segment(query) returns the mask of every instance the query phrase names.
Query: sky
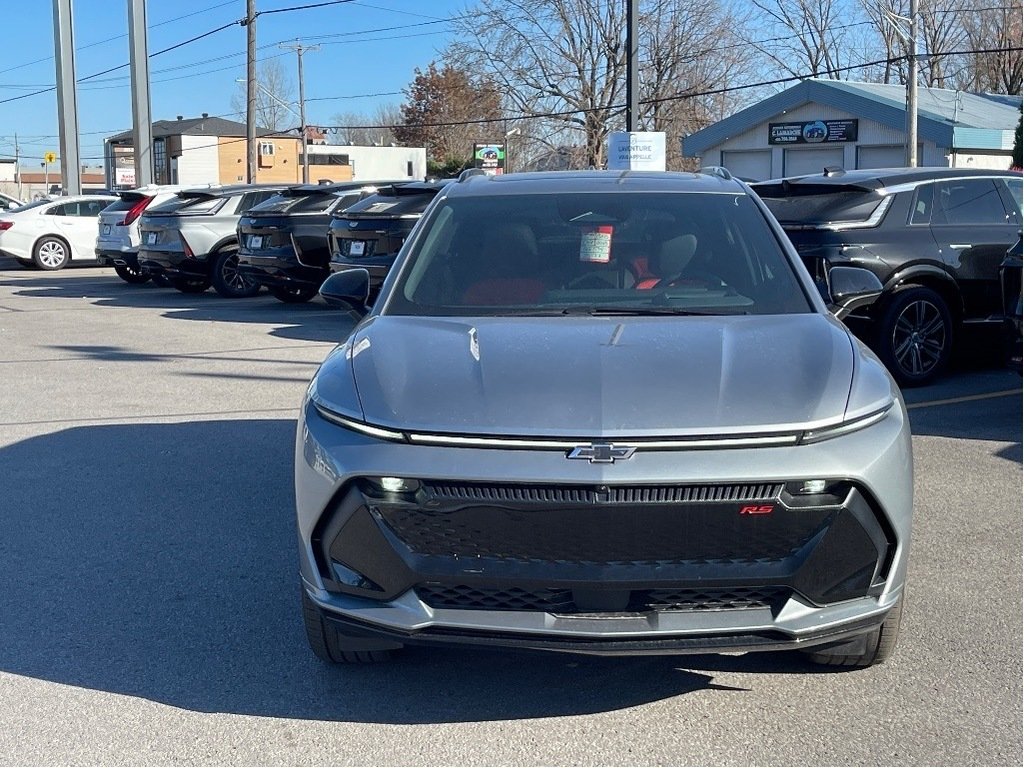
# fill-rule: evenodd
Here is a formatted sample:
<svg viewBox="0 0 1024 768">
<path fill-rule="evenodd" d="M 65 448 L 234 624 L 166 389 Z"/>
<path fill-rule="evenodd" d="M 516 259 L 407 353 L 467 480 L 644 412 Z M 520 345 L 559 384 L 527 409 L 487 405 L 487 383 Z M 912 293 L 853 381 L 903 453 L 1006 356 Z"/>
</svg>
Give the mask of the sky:
<svg viewBox="0 0 1024 768">
<path fill-rule="evenodd" d="M 277 56 L 296 82 L 296 55 L 277 46 L 281 42 L 300 41 L 322 47 L 303 55 L 308 123 L 324 125 L 338 112 L 372 113 L 379 104 L 399 104 L 416 68 L 426 68 L 449 43 L 451 26 L 444 19 L 466 12 L 467 0 L 355 0 L 330 6 L 262 15 L 257 22 L 258 60 Z M 245 17 L 246 0 L 147 0 L 152 116 L 154 120 L 210 114 L 235 119 L 230 102 L 246 72 L 246 28 L 235 25 L 172 51 L 153 57 L 158 51 Z M 56 92 L 25 95 L 55 85 L 52 0 L 4 0 L 3 54 L 0 58 L 0 157 L 14 157 L 14 138 L 17 133 L 24 168 L 39 164 L 47 151 L 59 152 Z M 128 62 L 127 0 L 72 0 L 74 13 L 77 80 Z M 103 138 L 132 128 L 128 66 L 78 84 L 80 151 L 83 164 L 102 165 Z M 259 12 L 317 3 L 323 0 L 255 0 Z"/>
</svg>

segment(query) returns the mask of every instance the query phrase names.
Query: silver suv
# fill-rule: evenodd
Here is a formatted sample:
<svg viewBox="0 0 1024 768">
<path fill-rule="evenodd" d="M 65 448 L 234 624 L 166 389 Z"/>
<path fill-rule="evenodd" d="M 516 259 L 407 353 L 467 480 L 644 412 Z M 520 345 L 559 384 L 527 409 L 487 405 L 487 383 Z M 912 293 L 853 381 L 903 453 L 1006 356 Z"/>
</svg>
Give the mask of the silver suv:
<svg viewBox="0 0 1024 768">
<path fill-rule="evenodd" d="M 138 251 L 141 241 L 139 221 L 144 211 L 173 199 L 181 187 L 170 185 L 150 185 L 120 193 L 120 198 L 102 211 L 98 218 L 98 232 L 95 249 L 97 260 L 101 265 L 112 266 L 119 277 L 127 283 L 140 284 L 149 281 L 151 276 L 140 269 L 138 262 Z"/>
<path fill-rule="evenodd" d="M 220 295 L 231 298 L 255 295 L 259 291 L 260 285 L 238 271 L 238 244 L 236 232 L 239 219 L 244 212 L 275 195 L 288 185 L 278 184 L 216 186 L 183 190 L 161 205 L 149 208 L 142 216 L 140 227 L 139 266 L 148 275 L 165 277 L 174 288 L 186 293 L 204 292 L 211 284 Z"/>
<path fill-rule="evenodd" d="M 913 491 L 909 420 L 899 390 L 881 362 L 836 318 L 882 290 L 875 275 L 858 268 L 832 269 L 830 312 L 782 229 L 749 187 L 727 175 L 602 172 L 470 176 L 441 190 L 406 241 L 372 308 L 366 306 L 371 277 L 359 267 L 331 275 L 319 292 L 365 316 L 323 364 L 307 389 L 296 434 L 295 481 L 303 610 L 310 647 L 330 662 L 374 661 L 407 644 L 483 645 L 601 654 L 674 653 L 807 649 L 817 662 L 862 667 L 886 660 L 896 646 L 909 550 Z"/>
</svg>

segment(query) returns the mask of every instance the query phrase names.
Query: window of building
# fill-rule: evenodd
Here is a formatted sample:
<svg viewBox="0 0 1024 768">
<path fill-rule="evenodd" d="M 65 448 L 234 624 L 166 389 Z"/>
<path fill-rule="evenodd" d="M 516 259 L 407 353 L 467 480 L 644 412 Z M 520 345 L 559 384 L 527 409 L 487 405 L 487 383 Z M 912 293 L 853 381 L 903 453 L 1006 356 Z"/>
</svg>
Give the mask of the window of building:
<svg viewBox="0 0 1024 768">
<path fill-rule="evenodd" d="M 336 166 L 346 166 L 350 165 L 350 160 L 349 155 L 345 154 L 341 155 L 331 154 L 317 154 L 309 153 L 309 164 L 323 166 L 327 165 Z M 300 164 L 303 158 L 300 155 Z"/>
<path fill-rule="evenodd" d="M 161 139 L 154 139 L 153 146 L 154 178 L 155 184 L 168 184 L 166 149 L 165 141 Z"/>
</svg>

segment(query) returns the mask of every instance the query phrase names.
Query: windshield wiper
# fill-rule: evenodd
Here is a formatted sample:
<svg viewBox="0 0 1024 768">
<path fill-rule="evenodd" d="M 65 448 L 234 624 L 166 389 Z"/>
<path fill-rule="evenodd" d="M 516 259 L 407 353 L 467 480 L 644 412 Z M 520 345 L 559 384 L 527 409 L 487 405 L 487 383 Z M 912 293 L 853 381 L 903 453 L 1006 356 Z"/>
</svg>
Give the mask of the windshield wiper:
<svg viewBox="0 0 1024 768">
<path fill-rule="evenodd" d="M 717 316 L 739 314 L 749 314 L 744 310 L 716 311 L 712 310 L 695 310 L 663 306 L 627 306 L 603 305 L 599 306 L 589 305 L 580 305 L 554 308 L 542 308 L 514 313 L 518 315 L 541 316 L 670 316 Z"/>
</svg>

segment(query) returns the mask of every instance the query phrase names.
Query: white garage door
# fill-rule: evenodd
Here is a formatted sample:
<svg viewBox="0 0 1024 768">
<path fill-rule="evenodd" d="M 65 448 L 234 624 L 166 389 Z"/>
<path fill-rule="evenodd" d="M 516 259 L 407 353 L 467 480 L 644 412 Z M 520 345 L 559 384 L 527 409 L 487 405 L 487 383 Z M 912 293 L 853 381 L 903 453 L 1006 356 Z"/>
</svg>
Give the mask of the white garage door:
<svg viewBox="0 0 1024 768">
<path fill-rule="evenodd" d="M 826 167 L 844 167 L 844 147 L 828 148 L 817 147 L 812 149 L 798 149 L 794 148 L 786 149 L 784 155 L 784 176 L 791 176 L 821 174 Z"/>
<path fill-rule="evenodd" d="M 760 181 L 769 179 L 771 175 L 771 150 L 752 150 L 744 151 L 734 150 L 722 152 L 722 163 L 733 175 L 748 179 Z"/>
<path fill-rule="evenodd" d="M 896 168 L 905 166 L 906 148 L 900 145 L 887 145 L 883 146 L 859 146 L 857 152 L 857 167 L 861 169 L 884 168 Z"/>
</svg>

